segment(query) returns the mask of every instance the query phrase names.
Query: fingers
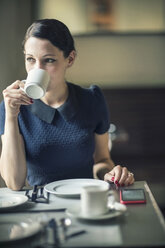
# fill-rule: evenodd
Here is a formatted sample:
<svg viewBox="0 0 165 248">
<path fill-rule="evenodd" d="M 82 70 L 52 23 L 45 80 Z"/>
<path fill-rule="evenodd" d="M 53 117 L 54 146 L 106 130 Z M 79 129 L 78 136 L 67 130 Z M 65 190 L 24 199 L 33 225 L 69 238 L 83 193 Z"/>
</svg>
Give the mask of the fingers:
<svg viewBox="0 0 165 248">
<path fill-rule="evenodd" d="M 6 90 L 15 89 L 19 89 L 20 87 L 24 87 L 24 83 L 19 80 L 18 80 L 14 82 L 6 88 Z"/>
<path fill-rule="evenodd" d="M 114 182 L 114 180 L 115 176 L 114 178 L 115 173 L 113 171 L 112 169 L 112 171 L 105 174 L 104 176 L 104 180 L 107 181 Z"/>
<path fill-rule="evenodd" d="M 3 92 L 4 99 L 5 99 L 8 104 L 12 107 L 17 106 L 23 104 L 23 105 L 27 105 L 32 103 L 32 99 L 29 98 L 20 87 L 24 88 L 24 83 L 20 81 L 17 81 L 13 83 L 6 88 Z"/>
<path fill-rule="evenodd" d="M 24 83 L 18 80 L 17 81 L 8 86 L 4 91 L 3 89 L 3 95 L 5 104 L 6 112 L 8 115 L 9 116 L 17 116 L 20 110 L 20 106 L 23 105 L 29 105 L 33 103 L 33 100 L 27 96 L 23 90 L 20 88 L 24 88 Z"/>
<path fill-rule="evenodd" d="M 20 89 L 15 89 L 9 90 L 7 89 L 3 91 L 4 98 L 8 98 L 11 100 L 9 101 L 18 105 L 19 104 L 29 104 L 31 103 L 31 99 L 25 95 L 25 93 Z"/>
<path fill-rule="evenodd" d="M 133 173 L 129 172 L 127 168 L 126 167 L 122 167 L 119 165 L 116 166 L 109 172 L 105 174 L 104 179 L 106 181 L 114 182 L 118 187 L 123 186 L 127 186 L 133 184 L 134 180 L 135 181 Z"/>
<path fill-rule="evenodd" d="M 126 180 L 125 181 L 125 186 L 127 186 L 134 183 L 135 179 L 134 178 L 134 174 L 132 172 L 128 172 L 128 175 Z"/>
</svg>

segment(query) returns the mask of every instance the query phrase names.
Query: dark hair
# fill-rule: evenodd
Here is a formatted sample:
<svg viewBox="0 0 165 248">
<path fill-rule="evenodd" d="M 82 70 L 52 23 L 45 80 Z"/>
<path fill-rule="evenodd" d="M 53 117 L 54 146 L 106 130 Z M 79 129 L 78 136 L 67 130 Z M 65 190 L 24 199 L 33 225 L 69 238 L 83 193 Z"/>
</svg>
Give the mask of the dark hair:
<svg viewBox="0 0 165 248">
<path fill-rule="evenodd" d="M 55 19 L 42 19 L 36 21 L 28 28 L 23 41 L 22 44 L 24 49 L 24 47 L 26 42 L 30 37 L 34 37 L 38 38 L 45 39 L 49 40 L 53 45 L 57 47 L 61 50 L 63 51 L 65 59 L 67 57 L 68 57 L 71 51 L 75 50 L 74 41 L 72 36 L 67 26 L 63 23 L 62 22 Z"/>
</svg>

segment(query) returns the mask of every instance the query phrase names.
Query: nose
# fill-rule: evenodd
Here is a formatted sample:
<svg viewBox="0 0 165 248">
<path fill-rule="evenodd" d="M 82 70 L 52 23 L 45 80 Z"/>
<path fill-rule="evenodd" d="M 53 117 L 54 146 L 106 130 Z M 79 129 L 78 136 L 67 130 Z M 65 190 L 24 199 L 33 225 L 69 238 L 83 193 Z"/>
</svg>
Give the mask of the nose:
<svg viewBox="0 0 165 248">
<path fill-rule="evenodd" d="M 34 66 L 35 69 L 44 69 L 44 65 L 43 65 L 42 61 L 36 61 L 35 65 Z"/>
</svg>

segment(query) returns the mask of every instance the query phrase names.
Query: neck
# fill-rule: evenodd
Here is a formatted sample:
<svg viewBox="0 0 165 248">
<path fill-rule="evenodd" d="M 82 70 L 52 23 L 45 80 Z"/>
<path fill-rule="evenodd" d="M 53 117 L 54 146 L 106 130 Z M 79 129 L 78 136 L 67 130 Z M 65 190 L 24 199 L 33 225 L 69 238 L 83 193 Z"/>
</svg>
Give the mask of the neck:
<svg viewBox="0 0 165 248">
<path fill-rule="evenodd" d="M 49 90 L 49 88 L 45 95 L 41 100 L 46 104 L 54 108 L 58 108 L 59 107 L 63 104 L 64 104 L 68 97 L 68 87 L 66 83 L 64 83 L 63 86 L 58 87 L 54 87 L 56 88 Z"/>
</svg>

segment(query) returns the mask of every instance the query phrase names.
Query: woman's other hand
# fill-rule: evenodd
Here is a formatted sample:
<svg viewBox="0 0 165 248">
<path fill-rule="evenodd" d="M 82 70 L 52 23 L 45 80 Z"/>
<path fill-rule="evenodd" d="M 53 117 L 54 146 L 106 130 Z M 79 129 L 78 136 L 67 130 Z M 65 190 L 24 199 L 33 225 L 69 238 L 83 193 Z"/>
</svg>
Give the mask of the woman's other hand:
<svg viewBox="0 0 165 248">
<path fill-rule="evenodd" d="M 104 179 L 106 181 L 114 182 L 118 187 L 123 186 L 127 186 L 133 184 L 135 180 L 134 178 L 134 174 L 132 172 L 128 171 L 129 170 L 125 167 L 123 167 L 119 165 L 115 166 L 112 170 L 105 174 Z"/>
</svg>

